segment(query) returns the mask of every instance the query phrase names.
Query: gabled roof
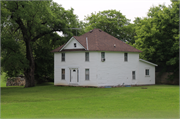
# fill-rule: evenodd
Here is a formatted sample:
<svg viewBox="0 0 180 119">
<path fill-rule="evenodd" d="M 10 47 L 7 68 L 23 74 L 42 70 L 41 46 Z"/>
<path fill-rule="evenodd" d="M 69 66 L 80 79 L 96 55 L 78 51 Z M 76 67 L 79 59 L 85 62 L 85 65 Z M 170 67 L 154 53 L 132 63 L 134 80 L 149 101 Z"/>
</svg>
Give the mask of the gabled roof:
<svg viewBox="0 0 180 119">
<path fill-rule="evenodd" d="M 154 66 L 158 66 L 158 65 L 148 61 L 141 59 L 139 59 L 140 61 L 150 64 Z"/>
<path fill-rule="evenodd" d="M 103 31 L 99 29 L 94 29 L 92 30 L 91 31 L 84 34 L 80 36 L 72 36 L 86 49 L 84 50 L 93 51 L 114 51 L 131 52 L 143 52 L 127 44 L 120 40 L 118 40 L 118 39 Z M 61 47 L 57 48 L 50 52 L 59 52 L 60 50 L 63 51 L 63 46 L 59 46 Z M 86 38 L 88 39 L 86 42 Z M 87 48 L 88 45 L 88 50 Z"/>
</svg>

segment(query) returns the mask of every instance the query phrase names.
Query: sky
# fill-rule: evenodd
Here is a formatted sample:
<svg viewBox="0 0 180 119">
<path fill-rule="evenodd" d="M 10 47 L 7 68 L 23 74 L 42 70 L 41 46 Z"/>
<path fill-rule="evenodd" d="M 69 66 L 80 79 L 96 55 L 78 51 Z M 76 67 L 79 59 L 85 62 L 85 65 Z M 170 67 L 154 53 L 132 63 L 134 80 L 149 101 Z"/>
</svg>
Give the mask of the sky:
<svg viewBox="0 0 180 119">
<path fill-rule="evenodd" d="M 167 6 L 171 4 L 171 1 L 169 0 L 52 0 L 55 2 L 62 5 L 62 7 L 66 9 L 66 10 L 72 8 L 74 9 L 74 14 L 76 14 L 77 15 L 79 20 L 83 21 L 85 17 L 86 16 L 96 12 L 97 13 L 100 11 L 109 10 L 114 9 L 121 12 L 122 14 L 126 16 L 126 18 L 131 20 L 131 22 L 132 24 L 136 16 L 137 17 L 146 17 L 147 15 L 148 10 L 153 6 L 157 6 L 160 4 L 164 4 Z"/>
</svg>

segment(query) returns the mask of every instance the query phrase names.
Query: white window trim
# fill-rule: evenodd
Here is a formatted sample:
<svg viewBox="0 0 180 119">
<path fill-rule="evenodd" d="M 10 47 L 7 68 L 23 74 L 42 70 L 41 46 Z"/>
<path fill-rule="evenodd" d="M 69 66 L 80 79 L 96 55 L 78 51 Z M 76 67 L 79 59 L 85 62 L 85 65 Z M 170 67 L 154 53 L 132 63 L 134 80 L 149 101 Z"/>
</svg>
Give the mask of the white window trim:
<svg viewBox="0 0 180 119">
<path fill-rule="evenodd" d="M 61 80 L 64 80 L 66 79 L 66 74 L 65 76 L 66 72 L 65 68 L 62 68 L 61 69 Z M 62 70 L 64 69 L 65 73 L 64 75 L 64 79 L 62 77 Z"/>
<path fill-rule="evenodd" d="M 136 80 L 136 71 L 137 70 L 132 70 L 131 74 L 133 71 L 135 72 L 135 79 L 133 79 L 133 73 L 132 76 L 132 80 Z"/>
<path fill-rule="evenodd" d="M 101 52 L 100 56 L 101 55 L 101 62 L 105 62 L 106 60 L 106 53 L 104 52 Z M 104 53 L 104 57 L 102 57 L 103 55 L 102 54 Z"/>
<path fill-rule="evenodd" d="M 128 53 L 126 51 L 124 54 L 124 62 L 128 62 Z M 127 53 L 127 61 L 125 61 L 125 53 Z"/>
<path fill-rule="evenodd" d="M 90 61 L 90 53 L 89 52 L 85 52 L 85 62 L 91 62 Z M 88 61 L 86 61 L 86 53 L 88 53 L 89 54 L 89 58 Z"/>
<path fill-rule="evenodd" d="M 64 57 L 65 60 L 63 61 L 62 60 L 62 55 L 63 53 L 61 53 L 61 62 L 66 62 L 64 61 L 66 61 L 66 57 L 66 53 L 63 54 L 65 54 L 65 59 Z"/>
<path fill-rule="evenodd" d="M 145 77 L 150 77 L 150 72 L 150 68 L 145 68 L 144 72 L 145 70 Z M 146 75 L 146 69 L 148 69 L 149 71 L 149 75 Z"/>
<path fill-rule="evenodd" d="M 89 81 L 90 81 L 90 70 L 89 68 L 85 68 L 85 81 Z M 88 69 L 89 71 L 89 79 L 87 80 L 86 77 L 86 69 Z"/>
</svg>

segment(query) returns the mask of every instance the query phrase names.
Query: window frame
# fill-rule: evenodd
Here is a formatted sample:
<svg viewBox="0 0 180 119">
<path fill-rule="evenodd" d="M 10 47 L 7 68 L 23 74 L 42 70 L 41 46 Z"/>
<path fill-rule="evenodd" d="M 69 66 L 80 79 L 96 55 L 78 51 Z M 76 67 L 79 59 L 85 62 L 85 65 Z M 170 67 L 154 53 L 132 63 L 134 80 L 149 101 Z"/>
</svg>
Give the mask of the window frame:
<svg viewBox="0 0 180 119">
<path fill-rule="evenodd" d="M 128 53 L 124 53 L 124 61 L 127 62 L 128 62 Z"/>
<path fill-rule="evenodd" d="M 65 62 L 65 53 L 63 53 L 61 53 L 61 62 Z M 63 55 L 63 54 L 64 54 L 64 58 Z"/>
<path fill-rule="evenodd" d="M 88 62 L 89 62 L 89 57 L 89 52 L 85 52 L 85 61 Z M 88 56 L 88 58 L 86 57 L 87 56 Z M 88 54 L 88 55 L 87 55 L 87 54 Z"/>
<path fill-rule="evenodd" d="M 75 44 L 74 42 L 74 48 L 78 47 L 77 46 L 76 42 Z"/>
<path fill-rule="evenodd" d="M 90 80 L 90 71 L 87 67 L 85 70 L 85 80 L 88 81 Z M 88 74 L 86 74 L 86 70 L 88 70 Z M 88 76 L 88 80 L 87 77 L 86 76 Z"/>
<path fill-rule="evenodd" d="M 133 71 L 132 72 L 132 80 L 136 80 L 136 71 Z M 134 75 L 133 73 L 134 72 Z"/>
<path fill-rule="evenodd" d="M 147 68 L 145 70 L 145 76 L 148 77 L 150 76 L 150 70 L 151 69 Z M 149 72 L 147 72 L 147 71 L 148 71 Z M 147 74 L 148 73 L 148 76 Z"/>
<path fill-rule="evenodd" d="M 105 60 L 105 52 L 101 52 L 101 60 L 103 57 Z M 104 53 L 104 57 L 103 56 Z"/>
<path fill-rule="evenodd" d="M 61 80 L 65 80 L 65 69 L 63 67 L 61 70 Z M 63 75 L 63 71 L 64 69 L 64 73 Z M 63 76 L 64 76 L 64 77 L 63 78 Z"/>
</svg>

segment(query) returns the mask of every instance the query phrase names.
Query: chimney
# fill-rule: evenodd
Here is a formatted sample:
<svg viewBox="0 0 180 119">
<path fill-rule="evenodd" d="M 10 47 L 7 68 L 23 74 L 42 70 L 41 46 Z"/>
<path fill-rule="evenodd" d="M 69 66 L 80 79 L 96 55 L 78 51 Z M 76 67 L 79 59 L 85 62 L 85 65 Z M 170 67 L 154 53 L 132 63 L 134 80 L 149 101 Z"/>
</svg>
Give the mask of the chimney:
<svg viewBox="0 0 180 119">
<path fill-rule="evenodd" d="M 86 42 L 87 50 L 89 50 L 88 47 L 88 38 L 86 36 Z"/>
</svg>

